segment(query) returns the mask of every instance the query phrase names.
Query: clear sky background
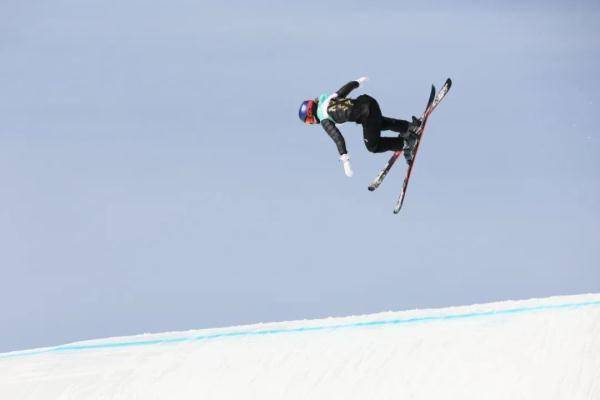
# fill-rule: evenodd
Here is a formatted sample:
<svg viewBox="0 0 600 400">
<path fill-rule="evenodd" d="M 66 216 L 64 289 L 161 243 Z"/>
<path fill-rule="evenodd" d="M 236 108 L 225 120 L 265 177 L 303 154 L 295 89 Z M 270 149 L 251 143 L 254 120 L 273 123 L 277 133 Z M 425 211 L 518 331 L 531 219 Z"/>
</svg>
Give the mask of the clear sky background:
<svg viewBox="0 0 600 400">
<path fill-rule="evenodd" d="M 312 318 L 600 291 L 600 140 L 597 109 L 600 104 L 600 5 L 597 1 L 425 2 L 303 1 L 295 2 L 158 0 L 78 0 L 36 1 L 2 0 L 0 8 L 0 351 L 52 345 L 81 339 L 291 319 Z M 388 158 L 365 151 L 359 125 L 342 125 L 356 175 L 346 179 L 334 145 L 321 128 L 304 126 L 296 117 L 299 103 L 365 74 L 371 79 L 352 95 L 366 92 L 378 99 L 385 115 L 404 118 L 421 113 L 431 85 L 452 77 L 455 86 L 431 118 L 402 213 L 396 216 L 391 211 L 401 186 L 404 165 L 396 165 L 380 189 L 372 194 L 365 188 Z"/>
</svg>

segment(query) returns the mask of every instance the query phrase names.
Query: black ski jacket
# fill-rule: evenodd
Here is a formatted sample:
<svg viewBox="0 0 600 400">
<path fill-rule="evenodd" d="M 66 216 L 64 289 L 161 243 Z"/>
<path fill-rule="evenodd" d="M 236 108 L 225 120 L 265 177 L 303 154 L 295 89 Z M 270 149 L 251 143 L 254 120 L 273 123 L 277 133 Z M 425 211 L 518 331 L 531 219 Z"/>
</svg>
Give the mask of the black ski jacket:
<svg viewBox="0 0 600 400">
<path fill-rule="evenodd" d="M 350 121 L 360 123 L 363 112 L 355 107 L 355 100 L 345 97 L 353 90 L 360 86 L 359 81 L 350 81 L 335 92 L 338 97 L 331 99 L 327 108 L 327 113 L 334 122 L 328 119 L 320 121 L 321 125 L 337 146 L 338 151 L 340 155 L 347 154 L 345 141 L 341 133 L 335 124 L 338 123 L 344 123 Z"/>
</svg>

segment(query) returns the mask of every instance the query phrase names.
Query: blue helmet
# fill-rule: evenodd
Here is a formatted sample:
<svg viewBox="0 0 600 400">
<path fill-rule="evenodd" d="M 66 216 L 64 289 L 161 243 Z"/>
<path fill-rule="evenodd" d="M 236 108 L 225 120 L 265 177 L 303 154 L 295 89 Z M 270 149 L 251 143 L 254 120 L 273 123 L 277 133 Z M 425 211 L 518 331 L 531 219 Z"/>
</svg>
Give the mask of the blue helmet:
<svg viewBox="0 0 600 400">
<path fill-rule="evenodd" d="M 299 111 L 299 116 L 300 120 L 308 124 L 314 124 L 318 122 L 316 114 L 317 106 L 317 101 L 313 100 L 305 100 L 301 105 Z"/>
</svg>

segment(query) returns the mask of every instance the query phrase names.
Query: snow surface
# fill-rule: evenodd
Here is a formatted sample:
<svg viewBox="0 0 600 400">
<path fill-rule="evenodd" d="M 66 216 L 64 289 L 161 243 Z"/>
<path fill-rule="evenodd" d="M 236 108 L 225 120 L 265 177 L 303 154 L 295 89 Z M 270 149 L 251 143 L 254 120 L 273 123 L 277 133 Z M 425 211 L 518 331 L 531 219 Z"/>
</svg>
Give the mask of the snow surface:
<svg viewBox="0 0 600 400">
<path fill-rule="evenodd" d="M 221 329 L 202 330 L 87 341 L 56 347 L 0 354 L 0 399 L 9 399 L 386 399 L 600 399 L 600 293 L 439 309 L 384 313 L 353 317 L 265 324 Z"/>
</svg>

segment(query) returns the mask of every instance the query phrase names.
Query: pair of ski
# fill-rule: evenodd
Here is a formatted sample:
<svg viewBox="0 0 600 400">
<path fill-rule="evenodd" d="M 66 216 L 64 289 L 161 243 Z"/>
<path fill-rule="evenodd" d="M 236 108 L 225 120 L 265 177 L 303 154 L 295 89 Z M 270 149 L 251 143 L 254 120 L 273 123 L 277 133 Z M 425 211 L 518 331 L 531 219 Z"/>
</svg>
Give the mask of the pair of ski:
<svg viewBox="0 0 600 400">
<path fill-rule="evenodd" d="M 408 163 L 408 168 L 404 180 L 402 190 L 396 202 L 394 209 L 394 214 L 398 214 L 402 207 L 411 175 L 412 171 L 424 132 L 428 118 L 445 96 L 449 90 L 452 84 L 451 79 L 447 79 L 440 91 L 436 94 L 435 86 L 432 85 L 430 96 L 426 107 L 421 119 L 422 123 L 416 133 L 417 133 L 419 137 L 413 153 L 412 161 Z M 398 151 L 395 151 L 385 166 L 378 175 L 368 187 L 369 191 L 373 191 L 378 188 L 396 161 L 403 152 L 402 150 Z"/>
</svg>

